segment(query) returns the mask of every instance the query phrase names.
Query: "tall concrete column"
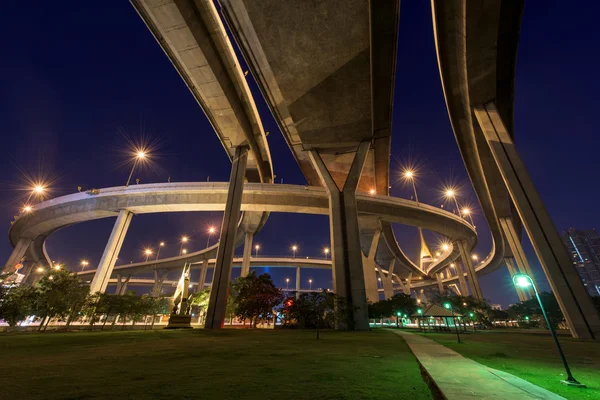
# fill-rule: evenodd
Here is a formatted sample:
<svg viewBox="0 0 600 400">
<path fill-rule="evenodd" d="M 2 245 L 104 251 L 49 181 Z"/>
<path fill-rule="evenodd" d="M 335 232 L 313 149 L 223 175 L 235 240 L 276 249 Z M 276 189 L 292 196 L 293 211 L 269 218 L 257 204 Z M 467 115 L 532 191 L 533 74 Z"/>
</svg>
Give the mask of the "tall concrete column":
<svg viewBox="0 0 600 400">
<path fill-rule="evenodd" d="M 245 277 L 249 274 L 252 248 L 254 232 L 245 232 L 245 238 L 243 256 L 241 273 L 241 277 Z"/>
<path fill-rule="evenodd" d="M 380 237 L 381 232 L 380 230 L 376 230 L 373 235 L 369 249 L 369 252 L 367 256 L 363 255 L 362 261 L 367 301 L 374 303 L 379 301 L 379 296 L 377 280 L 377 274 L 375 270 L 375 257 Z"/>
<path fill-rule="evenodd" d="M 295 281 L 296 287 L 296 298 L 299 298 L 300 294 L 301 286 L 301 267 L 297 266 L 296 269 L 296 283 Z"/>
<path fill-rule="evenodd" d="M 383 276 L 383 274 L 381 274 L 382 276 L 384 292 L 384 297 L 386 300 L 394 296 L 393 283 L 393 275 L 395 264 L 395 259 L 392 259 L 388 268 L 388 272 L 387 276 Z"/>
<path fill-rule="evenodd" d="M 3 272 L 8 273 L 12 273 L 16 271 L 14 268 L 15 265 L 20 262 L 32 241 L 31 239 L 22 237 L 17 242 L 14 249 L 8 259 L 5 265 Z"/>
<path fill-rule="evenodd" d="M 492 102 L 473 108 L 476 118 L 517 211 L 567 322 L 574 337 L 600 339 L 600 316 L 582 282 L 577 271 L 573 267 L 571 258 L 560 237 L 516 149 L 511 136 L 504 124 L 494 103 Z"/>
<path fill-rule="evenodd" d="M 411 295 L 412 279 L 412 272 L 408 274 L 407 282 L 403 289 L 403 293 L 406 295 Z"/>
<path fill-rule="evenodd" d="M 207 313 L 205 328 L 212 329 L 220 329 L 223 325 L 230 281 L 231 277 L 232 263 L 235 247 L 235 239 L 238 219 L 240 214 L 243 188 L 248 157 L 248 146 L 236 146 L 232 167 L 226 205 L 224 212 L 219 244 L 213 277 L 212 286 Z"/>
<path fill-rule="evenodd" d="M 123 243 L 129 226 L 132 219 L 133 213 L 127 210 L 121 210 L 118 215 L 114 226 L 100 261 L 93 279 L 90 285 L 90 293 L 100 292 L 104 293 L 116 262 L 119 253 Z"/>
<path fill-rule="evenodd" d="M 518 272 L 517 267 L 515 261 L 512 257 L 504 257 L 504 260 L 508 270 L 511 277 L 511 278 Z M 515 286 L 516 291 L 519 298 L 521 302 L 529 300 L 528 294 L 521 288 Z"/>
<path fill-rule="evenodd" d="M 462 260 L 463 266 L 466 270 L 473 297 L 479 300 L 483 300 L 483 296 L 480 287 L 479 283 L 474 266 L 473 265 L 471 257 L 468 251 L 466 242 L 461 240 L 457 242 L 459 248 L 460 254 Z"/>
<path fill-rule="evenodd" d="M 154 269 L 154 284 L 151 292 L 151 296 L 154 297 L 159 297 L 161 293 L 162 289 L 162 285 L 164 281 L 167 277 L 168 275 L 168 271 L 163 273 L 160 277 L 157 269 Z"/>
<path fill-rule="evenodd" d="M 530 276 L 537 288 L 537 283 L 532 270 L 526 256 L 519 238 L 513 224 L 512 218 L 499 218 L 499 222 L 507 242 L 510 248 L 514 258 L 513 260 L 517 265 L 519 272 L 524 273 Z M 531 296 L 534 296 L 534 291 L 532 287 L 528 290 L 523 290 Z"/>
<path fill-rule="evenodd" d="M 369 324 L 361 248 L 360 243 L 356 197 L 356 191 L 370 145 L 370 142 L 361 142 L 358 148 L 354 160 L 342 189 L 340 190 L 321 157 L 316 149 L 310 151 L 309 156 L 313 165 L 325 187 L 329 195 L 330 236 L 332 247 L 332 261 L 334 289 L 338 295 L 346 299 L 348 314 L 348 329 L 353 330 L 369 330 Z"/>
<path fill-rule="evenodd" d="M 197 292 L 200 292 L 204 290 L 205 286 L 206 277 L 208 266 L 208 259 L 206 259 L 202 261 L 197 289 L 196 288 Z"/>
<path fill-rule="evenodd" d="M 469 296 L 470 294 L 468 286 L 465 279 L 464 270 L 462 266 L 462 263 L 458 262 L 455 262 L 455 265 L 459 282 L 461 294 L 463 296 Z"/>
<path fill-rule="evenodd" d="M 437 273 L 436 276 L 438 287 L 440 294 L 444 294 L 445 290 L 444 291 L 443 281 L 443 277 L 441 272 L 439 273 Z"/>
</svg>

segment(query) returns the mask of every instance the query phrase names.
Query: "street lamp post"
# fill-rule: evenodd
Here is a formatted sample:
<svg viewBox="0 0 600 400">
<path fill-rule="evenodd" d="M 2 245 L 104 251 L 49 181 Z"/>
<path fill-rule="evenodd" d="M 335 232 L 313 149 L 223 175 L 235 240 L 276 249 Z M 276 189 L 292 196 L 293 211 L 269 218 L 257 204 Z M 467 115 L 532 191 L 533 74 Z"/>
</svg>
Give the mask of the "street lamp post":
<svg viewBox="0 0 600 400">
<path fill-rule="evenodd" d="M 312 279 L 309 279 L 309 290 L 312 290 Z"/>
<path fill-rule="evenodd" d="M 298 249 L 298 246 L 297 245 L 293 245 L 291 249 L 292 249 L 293 253 L 293 258 L 297 257 L 296 256 L 296 253 Z"/>
<path fill-rule="evenodd" d="M 325 254 L 325 258 L 327 259 L 329 255 L 330 251 L 331 250 L 327 247 L 326 246 L 323 250 L 324 254 Z"/>
<path fill-rule="evenodd" d="M 451 303 L 444 303 L 444 307 L 451 310 L 451 312 L 455 328 L 458 343 L 462 343 L 461 342 L 457 326 L 456 321 L 454 315 L 453 308 Z"/>
<path fill-rule="evenodd" d="M 289 278 L 286 278 L 286 292 L 289 291 Z"/>
<path fill-rule="evenodd" d="M 155 260 L 156 261 L 158 260 L 161 248 L 165 246 L 165 243 L 161 241 L 159 244 Z"/>
<path fill-rule="evenodd" d="M 90 263 L 86 260 L 82 260 L 80 264 L 81 264 L 82 268 L 81 267 L 81 271 L 85 270 L 83 269 Z"/>
<path fill-rule="evenodd" d="M 445 192 L 445 196 L 454 200 L 455 205 L 457 214 L 460 216 L 460 209 L 457 200 L 457 195 L 454 189 L 447 189 Z"/>
<path fill-rule="evenodd" d="M 131 178 L 136 166 L 141 160 L 145 159 L 146 155 L 145 151 L 141 150 L 136 153 L 136 154 L 132 168 L 127 181 L 126 183 L 126 187 L 128 187 L 130 183 Z"/>
<path fill-rule="evenodd" d="M 580 383 L 574 378 L 568 365 L 567 361 L 557 337 L 555 332 L 548 318 L 546 311 L 540 298 L 536 287 L 533 282 L 532 278 L 528 275 L 523 273 L 518 273 L 513 276 L 513 282 L 516 286 L 524 288 L 533 287 L 534 291 L 536 297 L 543 315 L 559 354 L 567 374 L 567 380 L 561 380 L 561 383 L 570 386 L 585 388 L 587 386 Z"/>
<path fill-rule="evenodd" d="M 182 255 L 183 248 L 184 244 L 188 242 L 189 238 L 186 236 L 182 236 L 181 241 L 181 243 L 179 255 Z"/>
<path fill-rule="evenodd" d="M 217 229 L 213 226 L 211 226 L 210 228 L 209 226 L 208 233 L 207 243 L 206 247 L 208 248 L 209 246 L 210 240 L 213 234 L 215 234 L 216 230 Z"/>
<path fill-rule="evenodd" d="M 255 246 L 255 257 L 258 257 L 258 253 L 260 248 L 260 246 L 261 245 L 257 244 Z"/>
<path fill-rule="evenodd" d="M 151 255 L 153 254 L 152 250 L 149 248 L 148 248 L 144 250 L 144 253 L 146 257 L 145 260 L 147 262 L 150 256 Z"/>
</svg>

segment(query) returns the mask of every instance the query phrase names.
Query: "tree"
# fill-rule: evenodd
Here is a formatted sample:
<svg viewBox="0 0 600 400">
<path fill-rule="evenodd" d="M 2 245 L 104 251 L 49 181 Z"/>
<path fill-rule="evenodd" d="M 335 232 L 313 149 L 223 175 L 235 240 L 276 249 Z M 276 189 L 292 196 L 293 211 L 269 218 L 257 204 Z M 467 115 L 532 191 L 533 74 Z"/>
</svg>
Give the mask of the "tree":
<svg viewBox="0 0 600 400">
<path fill-rule="evenodd" d="M 36 285 L 37 294 L 34 309 L 37 315 L 42 316 L 42 320 L 40 324 L 40 329 L 42 328 L 42 324 L 47 317 L 47 322 L 43 329 L 45 331 L 50 320 L 56 317 L 60 318 L 64 318 L 78 312 L 84 304 L 82 300 L 87 294 L 87 288 L 83 288 L 80 281 L 75 274 L 65 270 L 50 270 L 43 275 Z"/>
<path fill-rule="evenodd" d="M 210 296 L 210 287 L 203 290 L 195 293 L 191 296 L 190 303 L 192 306 L 197 308 L 197 312 L 201 317 L 205 314 L 208 307 Z M 228 298 L 228 303 L 232 296 L 230 295 Z"/>
<path fill-rule="evenodd" d="M 538 300 L 534 297 L 532 299 L 512 305 L 509 309 L 510 313 L 517 316 L 517 318 L 522 319 L 528 318 L 533 319 L 546 326 Z M 553 293 L 549 292 L 538 293 L 545 309 L 550 323 L 555 330 L 561 322 L 564 321 L 564 317 L 557 301 Z"/>
<path fill-rule="evenodd" d="M 263 274 L 258 277 L 253 270 L 245 277 L 238 278 L 233 284 L 231 292 L 235 297 L 232 303 L 235 308 L 234 315 L 242 319 L 249 319 L 254 328 L 259 320 L 266 320 L 272 317 L 274 307 L 280 304 L 284 297 L 281 290 L 275 286 L 269 274 Z"/>
<path fill-rule="evenodd" d="M 3 291 L 1 300 L 0 301 L 0 318 L 6 322 L 12 327 L 16 326 L 19 322 L 23 321 L 26 317 L 32 314 L 32 306 L 35 302 L 35 298 L 37 294 L 35 289 L 29 286 L 20 285 Z"/>
<path fill-rule="evenodd" d="M 301 328 L 317 328 L 317 339 L 321 327 L 333 328 L 340 325 L 345 326 L 347 323 L 347 316 L 345 299 L 332 292 L 323 291 L 321 292 L 302 293 L 297 299 L 291 298 L 286 299 L 280 308 L 285 317 L 284 321 L 286 326 L 297 326 Z"/>
<path fill-rule="evenodd" d="M 395 295 L 391 298 L 374 303 L 369 303 L 368 308 L 369 318 L 377 319 L 378 318 L 388 318 L 393 316 L 397 316 L 398 313 L 411 315 L 416 311 L 417 307 L 416 300 L 409 295 L 406 295 L 401 293 Z"/>
</svg>

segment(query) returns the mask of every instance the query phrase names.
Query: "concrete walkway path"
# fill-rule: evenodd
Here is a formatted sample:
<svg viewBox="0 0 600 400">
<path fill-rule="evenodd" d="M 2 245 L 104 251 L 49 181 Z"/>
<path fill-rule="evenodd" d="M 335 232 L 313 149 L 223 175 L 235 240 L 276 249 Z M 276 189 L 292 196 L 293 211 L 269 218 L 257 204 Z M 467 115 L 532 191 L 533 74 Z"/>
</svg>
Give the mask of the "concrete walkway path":
<svg viewBox="0 0 600 400">
<path fill-rule="evenodd" d="M 508 373 L 493 369 L 467 358 L 452 350 L 432 340 L 419 335 L 403 331 L 392 330 L 405 340 L 414 354 L 446 398 L 450 400 L 457 399 L 508 399 L 512 400 L 531 399 L 557 400 L 564 398 L 549 391 Z"/>
</svg>

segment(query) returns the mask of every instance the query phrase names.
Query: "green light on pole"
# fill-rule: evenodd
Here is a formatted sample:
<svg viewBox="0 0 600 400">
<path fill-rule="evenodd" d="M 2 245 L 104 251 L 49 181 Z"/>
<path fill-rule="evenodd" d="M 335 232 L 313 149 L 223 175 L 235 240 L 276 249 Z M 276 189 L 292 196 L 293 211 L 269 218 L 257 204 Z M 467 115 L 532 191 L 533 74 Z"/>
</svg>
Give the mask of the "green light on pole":
<svg viewBox="0 0 600 400">
<path fill-rule="evenodd" d="M 529 275 L 521 273 L 513 275 L 513 283 L 517 286 L 523 288 L 533 287 L 537 299 L 544 318 L 557 348 L 567 374 L 567 379 L 560 382 L 566 385 L 584 388 L 587 386 L 577 381 L 573 376 L 554 330 L 548 319 L 546 312 L 532 279 Z M 526 316 L 525 319 L 527 320 L 530 318 Z"/>
<path fill-rule="evenodd" d="M 447 309 L 451 310 L 451 312 L 455 328 L 455 330 L 457 337 L 457 342 L 460 343 L 461 343 L 460 335 L 459 334 L 457 325 L 456 320 L 454 316 L 453 308 L 451 304 L 452 303 L 444 303 L 444 307 Z"/>
<path fill-rule="evenodd" d="M 421 314 L 422 316 L 423 311 L 420 309 L 417 310 L 418 314 Z"/>
<path fill-rule="evenodd" d="M 399 318 L 401 314 L 402 313 L 398 312 L 395 314 L 397 315 L 396 322 L 396 327 L 399 328 Z"/>
<path fill-rule="evenodd" d="M 529 316 L 525 316 L 524 319 L 528 321 L 529 321 Z"/>
</svg>

